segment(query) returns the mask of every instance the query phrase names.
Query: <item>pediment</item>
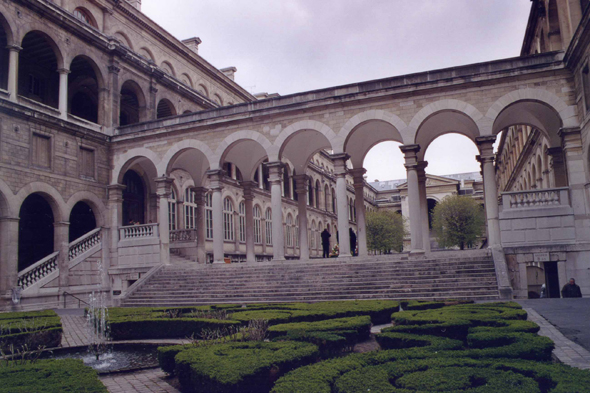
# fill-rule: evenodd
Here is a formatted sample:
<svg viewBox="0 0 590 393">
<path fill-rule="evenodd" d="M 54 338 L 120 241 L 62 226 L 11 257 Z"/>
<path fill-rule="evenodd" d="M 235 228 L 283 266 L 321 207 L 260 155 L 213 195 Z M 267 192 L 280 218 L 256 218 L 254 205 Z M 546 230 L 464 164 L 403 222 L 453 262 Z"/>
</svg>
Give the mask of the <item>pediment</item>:
<svg viewBox="0 0 590 393">
<path fill-rule="evenodd" d="M 426 174 L 426 187 L 442 186 L 455 185 L 459 184 L 459 181 L 457 180 L 444 177 Z M 397 188 L 401 190 L 407 190 L 407 181 L 398 185 Z"/>
</svg>

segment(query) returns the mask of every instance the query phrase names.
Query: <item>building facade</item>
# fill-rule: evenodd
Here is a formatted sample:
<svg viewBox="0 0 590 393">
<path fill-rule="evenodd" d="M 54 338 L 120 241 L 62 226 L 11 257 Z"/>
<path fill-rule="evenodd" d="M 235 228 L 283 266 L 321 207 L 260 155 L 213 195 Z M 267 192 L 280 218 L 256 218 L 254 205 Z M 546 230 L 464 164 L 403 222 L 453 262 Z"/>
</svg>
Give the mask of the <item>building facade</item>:
<svg viewBox="0 0 590 393">
<path fill-rule="evenodd" d="M 348 227 L 357 232 L 359 256 L 367 256 L 364 212 L 383 208 L 399 210 L 409 219 L 410 235 L 407 250 L 411 256 L 432 252 L 428 212 L 438 197 L 451 192 L 470 194 L 484 202 L 487 220 L 487 246 L 493 250 L 501 296 L 525 297 L 539 285 L 529 277 L 532 269 L 552 270 L 547 279 L 558 285 L 574 275 L 587 295 L 590 291 L 590 162 L 587 117 L 589 97 L 588 62 L 589 14 L 580 0 L 534 0 L 521 57 L 280 96 L 275 94 L 253 96 L 233 81 L 235 67 L 216 69 L 198 54 L 199 38 L 179 41 L 140 12 L 141 1 L 90 0 L 10 0 L 0 3 L 0 187 L 0 291 L 6 304 L 13 288 L 21 287 L 23 302 L 29 305 L 58 302 L 64 291 L 79 295 L 98 289 L 120 297 L 133 282 L 157 271 L 158 265 L 181 261 L 206 262 L 306 259 L 320 256 L 319 234 L 324 227 L 339 233 L 340 258 L 351 257 Z M 478 144 L 482 178 L 427 177 L 424 155 L 433 139 L 450 132 L 463 134 Z M 408 179 L 390 190 L 366 182 L 363 161 L 368 151 L 383 140 L 400 142 Z M 492 147 L 497 135 L 502 135 L 497 158 Z"/>
</svg>

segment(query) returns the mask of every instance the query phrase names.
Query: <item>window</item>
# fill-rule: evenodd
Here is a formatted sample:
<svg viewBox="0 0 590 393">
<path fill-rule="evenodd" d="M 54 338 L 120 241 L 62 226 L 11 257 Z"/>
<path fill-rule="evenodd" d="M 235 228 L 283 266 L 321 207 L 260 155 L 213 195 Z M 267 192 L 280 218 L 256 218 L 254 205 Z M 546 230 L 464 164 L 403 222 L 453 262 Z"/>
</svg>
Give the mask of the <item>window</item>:
<svg viewBox="0 0 590 393">
<path fill-rule="evenodd" d="M 287 239 L 286 238 L 287 243 L 287 247 L 293 247 L 293 218 L 291 214 L 288 214 L 286 221 L 286 225 Z"/>
<path fill-rule="evenodd" d="M 311 249 L 315 249 L 316 248 L 316 244 L 315 239 L 316 241 L 315 235 L 316 229 L 316 225 L 315 221 L 312 221 L 311 228 L 309 235 L 310 245 Z"/>
<path fill-rule="evenodd" d="M 265 230 L 266 244 L 268 245 L 272 245 L 272 211 L 270 208 L 266 210 L 265 215 Z"/>
<path fill-rule="evenodd" d="M 185 229 L 196 229 L 196 216 L 197 210 L 196 197 L 196 193 L 192 189 L 188 188 L 185 190 L 184 207 L 184 217 Z"/>
<path fill-rule="evenodd" d="M 92 17 L 91 17 L 89 12 L 84 9 L 80 8 L 76 8 L 73 13 L 74 16 L 79 20 L 91 26 L 95 27 L 93 21 Z"/>
<path fill-rule="evenodd" d="M 334 188 L 332 188 L 331 191 L 332 208 L 332 212 L 335 213 L 336 213 L 336 194 Z"/>
<path fill-rule="evenodd" d="M 45 168 L 51 168 L 51 137 L 49 136 L 33 133 L 32 150 L 32 164 L 35 166 Z"/>
<path fill-rule="evenodd" d="M 173 190 L 172 188 L 170 197 L 168 201 L 169 225 L 169 231 L 173 231 L 177 229 L 177 215 L 176 211 L 177 205 L 177 200 L 176 193 L 174 189 Z"/>
<path fill-rule="evenodd" d="M 247 242 L 246 241 L 246 215 L 245 217 L 246 211 L 245 202 L 241 202 L 239 205 L 239 241 L 243 243 Z"/>
<path fill-rule="evenodd" d="M 295 218 L 295 234 L 294 232 L 295 247 L 298 248 L 299 246 L 299 220 L 297 215 Z"/>
<path fill-rule="evenodd" d="M 228 197 L 224 198 L 223 212 L 224 234 L 224 241 L 234 241 L 234 221 L 233 214 L 234 210 L 232 200 Z"/>
<path fill-rule="evenodd" d="M 590 110 L 590 78 L 589 76 L 590 70 L 588 65 L 586 65 L 583 70 L 582 73 L 582 81 L 584 96 L 585 107 L 586 111 Z"/>
<path fill-rule="evenodd" d="M 212 239 L 213 237 L 213 220 L 212 199 L 212 195 L 213 194 L 210 193 L 206 194 L 205 202 L 206 230 L 206 238 L 208 239 Z"/>
<path fill-rule="evenodd" d="M 254 226 L 254 242 L 257 244 L 261 244 L 262 242 L 261 227 L 261 210 L 259 206 L 254 206 L 253 210 Z"/>
<path fill-rule="evenodd" d="M 95 179 L 95 151 L 92 149 L 81 147 L 80 150 L 80 174 L 82 178 L 91 179 Z"/>
</svg>

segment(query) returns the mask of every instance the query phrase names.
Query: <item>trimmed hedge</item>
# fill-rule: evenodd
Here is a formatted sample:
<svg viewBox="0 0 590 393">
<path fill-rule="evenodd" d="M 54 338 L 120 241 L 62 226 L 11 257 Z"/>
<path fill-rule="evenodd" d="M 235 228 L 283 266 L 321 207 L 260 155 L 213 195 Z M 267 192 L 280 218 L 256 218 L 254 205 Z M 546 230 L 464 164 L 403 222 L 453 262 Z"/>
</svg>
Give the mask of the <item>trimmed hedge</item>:
<svg viewBox="0 0 590 393">
<path fill-rule="evenodd" d="M 115 340 L 149 339 L 164 338 L 184 338 L 193 335 L 198 336 L 203 329 L 222 329 L 240 325 L 238 321 L 206 319 L 186 318 L 150 318 L 139 319 L 110 321 L 111 337 Z"/>
<path fill-rule="evenodd" d="M 426 347 L 430 350 L 436 351 L 443 350 L 459 350 L 463 349 L 463 342 L 459 340 L 454 340 L 449 338 L 443 337 L 424 335 L 417 335 L 404 333 L 388 332 L 376 334 L 375 338 L 379 345 L 384 349 L 400 349 L 420 347 L 421 348 Z"/>
<path fill-rule="evenodd" d="M 24 312 L 4 313 L 0 314 L 0 348 L 4 351 L 9 351 L 11 344 L 16 350 L 26 344 L 30 349 L 35 349 L 39 346 L 44 346 L 47 348 L 53 348 L 59 346 L 61 342 L 62 332 L 61 320 L 57 314 L 51 310 L 46 311 L 32 312 Z"/>
<path fill-rule="evenodd" d="M 183 351 L 176 355 L 176 373 L 184 389 L 194 392 L 223 393 L 236 392 L 262 392 L 269 391 L 276 379 L 286 372 L 314 361 L 318 355 L 317 347 L 311 343 L 291 342 L 270 343 L 260 342 L 228 343 L 196 348 Z"/>
<path fill-rule="evenodd" d="M 268 329 L 269 337 L 273 339 L 280 336 L 291 334 L 295 332 L 328 332 L 345 337 L 348 343 L 353 343 L 365 338 L 368 338 L 370 334 L 371 320 L 369 316 L 360 316 L 356 317 L 331 319 L 314 322 L 302 322 L 276 325 L 272 326 Z"/>
<path fill-rule="evenodd" d="M 0 366 L 0 393 L 61 393 L 65 392 L 88 393 L 108 393 L 107 389 L 99 380 L 97 374 L 92 368 L 85 366 L 81 360 L 41 360 L 29 365 L 19 366 Z"/>
</svg>

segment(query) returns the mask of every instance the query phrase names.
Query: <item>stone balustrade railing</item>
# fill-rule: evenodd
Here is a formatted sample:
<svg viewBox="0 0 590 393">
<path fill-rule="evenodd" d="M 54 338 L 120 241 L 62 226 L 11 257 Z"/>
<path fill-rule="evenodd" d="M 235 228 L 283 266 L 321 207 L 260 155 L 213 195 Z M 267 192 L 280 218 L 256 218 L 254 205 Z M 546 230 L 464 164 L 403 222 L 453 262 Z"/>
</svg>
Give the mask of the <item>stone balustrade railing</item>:
<svg viewBox="0 0 590 393">
<path fill-rule="evenodd" d="M 182 229 L 180 230 L 172 230 L 169 235 L 170 237 L 170 243 L 185 242 L 195 242 L 197 234 L 195 229 Z"/>
<path fill-rule="evenodd" d="M 46 276 L 51 273 L 58 269 L 58 258 L 59 252 L 55 252 L 46 257 L 34 264 L 25 269 L 18 274 L 18 286 L 24 289 L 32 285 Z"/>
<path fill-rule="evenodd" d="M 69 245 L 69 253 L 68 257 L 70 261 L 83 254 L 96 246 L 101 244 L 101 228 L 97 228 L 92 231 L 77 239 Z"/>
<path fill-rule="evenodd" d="M 126 240 L 150 238 L 155 238 L 159 237 L 158 224 L 146 224 L 144 225 L 136 225 L 123 227 L 119 228 L 119 237 L 120 241 Z"/>
<path fill-rule="evenodd" d="M 502 205 L 504 211 L 512 209 L 525 209 L 542 207 L 569 206 L 569 189 L 567 187 L 563 188 L 544 189 L 502 193 Z"/>
</svg>

